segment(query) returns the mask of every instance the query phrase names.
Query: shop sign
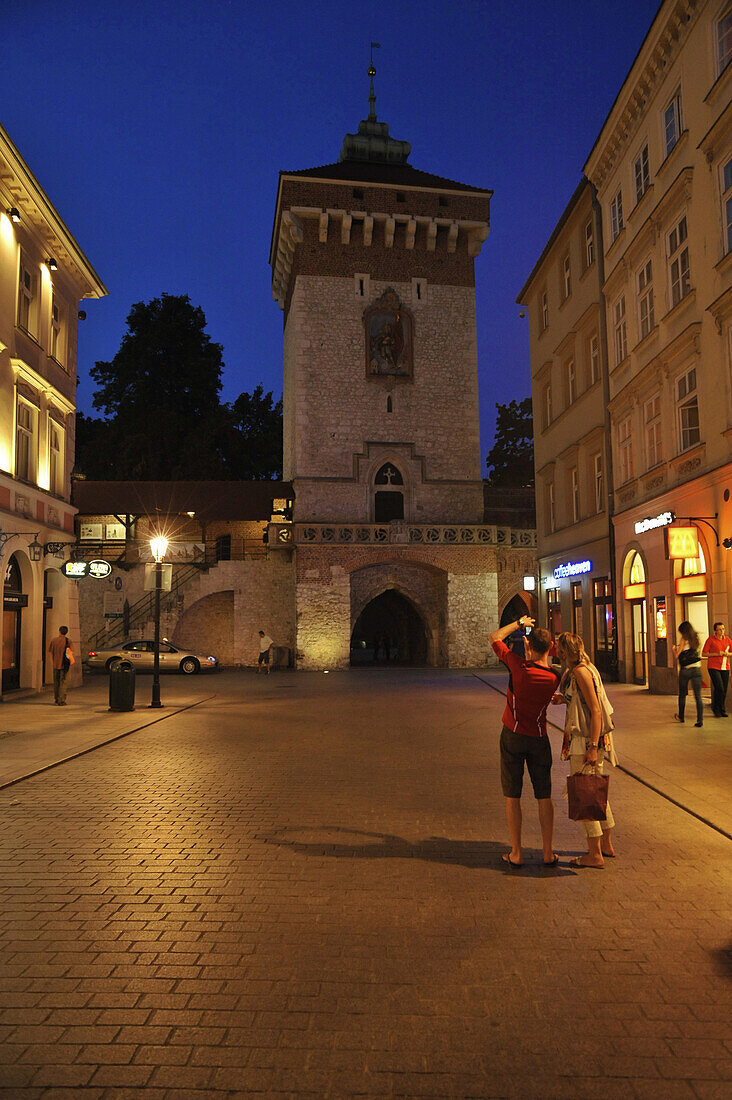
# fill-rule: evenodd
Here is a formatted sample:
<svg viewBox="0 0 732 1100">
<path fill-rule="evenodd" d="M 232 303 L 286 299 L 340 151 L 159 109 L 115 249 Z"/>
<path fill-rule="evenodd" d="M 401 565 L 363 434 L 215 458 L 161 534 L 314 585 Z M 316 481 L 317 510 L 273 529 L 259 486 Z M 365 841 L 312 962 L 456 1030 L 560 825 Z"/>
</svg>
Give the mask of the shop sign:
<svg viewBox="0 0 732 1100">
<path fill-rule="evenodd" d="M 629 584 L 624 586 L 624 596 L 625 600 L 633 600 L 645 598 L 646 590 L 645 582 Z"/>
<path fill-rule="evenodd" d="M 85 561 L 66 561 L 62 567 L 62 572 L 67 578 L 76 579 L 87 576 L 88 572 L 88 563 Z"/>
<path fill-rule="evenodd" d="M 667 639 L 667 619 L 666 596 L 655 598 L 655 632 L 657 640 Z"/>
<path fill-rule="evenodd" d="M 673 526 L 666 530 L 668 553 L 668 558 L 672 560 L 695 559 L 699 557 L 698 529 L 694 526 Z"/>
<path fill-rule="evenodd" d="M 678 578 L 676 581 L 676 595 L 690 595 L 705 594 L 707 590 L 706 574 L 697 574 Z"/>
<path fill-rule="evenodd" d="M 14 593 L 5 591 L 4 596 L 4 609 L 11 610 L 19 608 L 23 608 L 28 606 L 28 595 L 24 593 Z"/>
<path fill-rule="evenodd" d="M 669 526 L 676 518 L 675 512 L 670 511 L 666 511 L 654 517 L 647 517 L 635 523 L 635 532 L 637 535 L 642 534 L 654 529 Z"/>
<path fill-rule="evenodd" d="M 592 561 L 587 560 L 579 562 L 569 562 L 561 564 L 553 570 L 553 575 L 555 580 L 587 573 L 591 572 L 592 568 Z"/>
<path fill-rule="evenodd" d="M 88 575 L 97 579 L 102 579 L 108 577 L 112 571 L 112 565 L 108 561 L 102 560 L 93 560 L 88 563 Z"/>
</svg>

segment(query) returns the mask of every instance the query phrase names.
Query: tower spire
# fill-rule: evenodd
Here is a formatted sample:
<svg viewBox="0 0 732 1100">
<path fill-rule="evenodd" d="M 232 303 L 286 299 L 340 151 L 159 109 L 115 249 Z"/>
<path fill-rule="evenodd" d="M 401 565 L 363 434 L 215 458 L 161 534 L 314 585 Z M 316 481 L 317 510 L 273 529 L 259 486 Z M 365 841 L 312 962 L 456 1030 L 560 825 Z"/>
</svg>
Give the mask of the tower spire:
<svg viewBox="0 0 732 1100">
<path fill-rule="evenodd" d="M 368 70 L 368 74 L 370 78 L 370 86 L 369 103 L 370 105 L 368 119 L 369 122 L 377 122 L 377 117 L 375 107 L 376 98 L 374 88 L 374 83 L 373 79 L 376 73 L 376 71 L 372 60 Z"/>
<path fill-rule="evenodd" d="M 360 121 L 357 134 L 346 134 L 339 157 L 339 162 L 355 160 L 386 164 L 406 164 L 411 148 L 409 143 L 390 138 L 388 125 L 377 120 L 375 104 L 376 98 L 374 87 L 374 78 L 376 71 L 373 61 L 373 48 L 381 48 L 379 43 L 371 42 L 371 53 L 368 74 L 370 79 L 369 108 L 368 119 Z"/>
</svg>

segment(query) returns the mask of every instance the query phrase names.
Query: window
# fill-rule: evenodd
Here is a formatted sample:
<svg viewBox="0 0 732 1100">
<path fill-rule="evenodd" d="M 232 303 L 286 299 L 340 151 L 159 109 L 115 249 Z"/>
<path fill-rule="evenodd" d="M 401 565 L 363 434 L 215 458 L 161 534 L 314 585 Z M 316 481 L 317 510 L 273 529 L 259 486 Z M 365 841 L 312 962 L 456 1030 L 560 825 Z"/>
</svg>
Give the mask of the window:
<svg viewBox="0 0 732 1100">
<path fill-rule="evenodd" d="M 700 429 L 696 374 L 695 368 L 693 368 L 676 381 L 676 392 L 678 416 L 679 450 L 684 451 L 694 446 L 700 442 Z"/>
<path fill-rule="evenodd" d="M 648 145 L 646 142 L 634 163 L 634 171 L 636 202 L 639 202 L 650 185 L 650 174 Z"/>
<path fill-rule="evenodd" d="M 589 344 L 590 383 L 595 384 L 600 378 L 599 345 L 598 335 L 594 334 L 590 337 Z"/>
<path fill-rule="evenodd" d="M 549 383 L 545 386 L 544 395 L 544 401 L 545 429 L 552 423 L 552 396 L 551 383 Z"/>
<path fill-rule="evenodd" d="M 594 502 L 595 500 L 595 512 L 598 513 L 602 512 L 604 505 L 604 487 L 603 458 L 602 453 L 596 453 L 593 458 Z"/>
<path fill-rule="evenodd" d="M 585 230 L 585 265 L 587 269 L 594 263 L 594 237 L 592 221 L 587 223 Z"/>
<path fill-rule="evenodd" d="M 723 167 L 722 172 L 722 205 L 724 240 L 724 245 L 725 253 L 732 252 L 732 157 Z"/>
<path fill-rule="evenodd" d="M 554 486 L 553 482 L 549 482 L 547 486 L 547 524 L 549 533 L 554 532 L 556 528 L 555 505 L 555 499 Z"/>
<path fill-rule="evenodd" d="M 582 588 L 581 582 L 571 582 L 571 589 L 572 615 L 572 631 L 576 634 L 582 636 L 584 632 L 583 615 Z"/>
<path fill-rule="evenodd" d="M 662 460 L 661 409 L 661 401 L 660 392 L 655 395 L 645 402 L 644 409 L 645 438 L 646 452 L 646 464 L 649 469 L 659 464 Z"/>
<path fill-rule="evenodd" d="M 616 366 L 622 362 L 627 356 L 627 339 L 626 316 L 625 298 L 622 294 L 619 299 L 614 303 L 613 310 L 613 322 L 615 361 Z"/>
<path fill-rule="evenodd" d="M 63 491 L 63 470 L 62 451 L 63 429 L 53 421 L 49 420 L 49 492 L 60 495 Z"/>
<path fill-rule="evenodd" d="M 566 366 L 567 384 L 567 405 L 569 406 L 573 404 L 576 398 L 576 373 L 574 360 L 569 360 Z"/>
<path fill-rule="evenodd" d="M 639 272 L 637 278 L 640 334 L 641 339 L 645 338 L 655 326 L 654 311 L 654 304 L 652 260 L 649 259 Z"/>
<path fill-rule="evenodd" d="M 565 300 L 571 295 L 571 266 L 569 253 L 564 257 L 563 264 L 563 297 Z"/>
<path fill-rule="evenodd" d="M 720 75 L 732 59 L 732 5 L 728 5 L 718 20 L 715 27 L 716 37 L 716 51 L 717 75 Z"/>
<path fill-rule="evenodd" d="M 687 246 L 687 227 L 686 216 L 683 216 L 668 236 L 668 257 L 672 308 L 690 291 L 688 244 Z"/>
<path fill-rule="evenodd" d="M 562 632 L 561 614 L 560 591 L 558 588 L 547 589 L 546 595 L 547 601 L 547 626 L 551 634 L 555 637 Z"/>
<path fill-rule="evenodd" d="M 50 339 L 49 353 L 52 358 L 56 360 L 59 364 L 64 365 L 65 361 L 65 317 L 61 306 L 55 295 L 53 295 L 51 309 Z"/>
<path fill-rule="evenodd" d="M 574 523 L 578 522 L 580 515 L 579 490 L 579 483 L 577 466 L 571 469 L 570 478 L 570 482 L 572 509 L 572 518 Z"/>
<path fill-rule="evenodd" d="M 217 537 L 215 543 L 215 558 L 216 562 L 223 561 L 227 561 L 231 560 L 231 534 L 226 534 Z"/>
<path fill-rule="evenodd" d="M 618 190 L 610 205 L 611 234 L 612 242 L 617 238 L 624 225 L 623 219 L 622 190 Z"/>
<path fill-rule="evenodd" d="M 541 300 L 541 318 L 542 332 L 547 328 L 549 323 L 548 304 L 547 292 L 544 290 Z"/>
<path fill-rule="evenodd" d="M 632 479 L 633 473 L 632 436 L 631 431 L 631 417 L 627 415 L 618 425 L 618 451 L 620 480 L 620 484 L 624 484 Z"/>
<path fill-rule="evenodd" d="M 374 522 L 381 523 L 404 519 L 404 508 L 403 479 L 399 470 L 390 463 L 387 463 L 378 470 L 375 476 L 374 483 L 376 490 L 374 494 Z"/>
<path fill-rule="evenodd" d="M 595 664 L 604 670 L 608 669 L 614 638 L 614 628 L 612 602 L 612 587 L 609 578 L 599 578 L 593 581 L 593 601 L 595 616 Z"/>
<path fill-rule="evenodd" d="M 18 398 L 17 407 L 15 473 L 15 477 L 27 481 L 35 480 L 36 468 L 35 441 L 36 435 L 36 411 L 30 404 Z"/>
<path fill-rule="evenodd" d="M 666 156 L 668 156 L 678 141 L 683 129 L 683 120 L 681 98 L 681 89 L 678 88 L 664 112 L 663 120 L 664 124 L 664 135 Z"/>
<path fill-rule="evenodd" d="M 18 315 L 17 322 L 19 327 L 31 335 L 36 335 L 36 313 L 37 279 L 35 274 L 27 264 L 25 258 L 21 256 L 19 279 L 18 304 Z"/>
</svg>

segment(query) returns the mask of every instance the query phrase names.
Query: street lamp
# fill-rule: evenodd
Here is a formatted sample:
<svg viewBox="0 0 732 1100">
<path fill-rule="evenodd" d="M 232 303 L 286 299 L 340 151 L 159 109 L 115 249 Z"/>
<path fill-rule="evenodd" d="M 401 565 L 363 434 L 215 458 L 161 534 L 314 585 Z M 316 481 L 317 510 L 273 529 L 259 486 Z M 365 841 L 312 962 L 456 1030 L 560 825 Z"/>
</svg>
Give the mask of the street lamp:
<svg viewBox="0 0 732 1100">
<path fill-rule="evenodd" d="M 160 596 L 162 581 L 162 565 L 169 541 L 163 536 L 155 536 L 150 541 L 150 546 L 155 564 L 155 596 L 154 607 L 155 621 L 154 644 L 154 668 L 151 705 L 152 709 L 162 707 L 160 696 L 159 662 L 160 648 Z"/>
</svg>

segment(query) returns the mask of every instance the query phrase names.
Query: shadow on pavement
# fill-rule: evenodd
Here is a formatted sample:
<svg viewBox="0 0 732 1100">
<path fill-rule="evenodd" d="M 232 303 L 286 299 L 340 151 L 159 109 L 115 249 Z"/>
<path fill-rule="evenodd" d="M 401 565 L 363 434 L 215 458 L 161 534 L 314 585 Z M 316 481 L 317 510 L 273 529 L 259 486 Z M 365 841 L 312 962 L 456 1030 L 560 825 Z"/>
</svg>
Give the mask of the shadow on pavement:
<svg viewBox="0 0 732 1100">
<path fill-rule="evenodd" d="M 335 826 L 285 827 L 267 834 L 260 834 L 257 839 L 292 850 L 303 855 L 338 858 L 393 859 L 417 859 L 433 862 L 500 871 L 514 877 L 562 877 L 576 874 L 571 868 L 561 864 L 547 868 L 543 864 L 540 853 L 525 854 L 522 868 L 510 868 L 500 859 L 508 849 L 506 842 L 455 840 L 444 837 L 429 837 L 416 842 L 391 834 L 375 833 Z"/>
</svg>

